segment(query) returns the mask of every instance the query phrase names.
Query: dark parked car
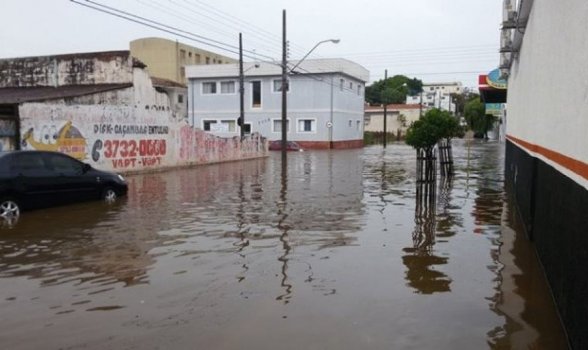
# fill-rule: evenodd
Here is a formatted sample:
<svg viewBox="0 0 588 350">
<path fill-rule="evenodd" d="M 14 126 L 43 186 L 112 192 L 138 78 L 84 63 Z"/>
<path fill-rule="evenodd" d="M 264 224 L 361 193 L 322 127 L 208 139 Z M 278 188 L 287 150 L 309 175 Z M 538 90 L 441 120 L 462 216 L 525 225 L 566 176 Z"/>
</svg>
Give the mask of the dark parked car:
<svg viewBox="0 0 588 350">
<path fill-rule="evenodd" d="M 272 151 L 281 151 L 282 149 L 282 145 L 281 140 L 276 140 L 274 141 L 270 141 L 269 146 L 269 150 Z M 301 148 L 299 144 L 293 141 L 287 141 L 287 145 L 286 150 L 289 151 L 301 151 Z"/>
<path fill-rule="evenodd" d="M 117 174 L 98 170 L 69 156 L 61 153 L 41 151 L 16 151 L 12 152 L 0 152 L 0 217 L 9 218 L 18 217 L 21 210 L 33 209 L 83 201 L 103 199 L 111 202 L 127 193 L 127 184 L 123 177 Z"/>
</svg>

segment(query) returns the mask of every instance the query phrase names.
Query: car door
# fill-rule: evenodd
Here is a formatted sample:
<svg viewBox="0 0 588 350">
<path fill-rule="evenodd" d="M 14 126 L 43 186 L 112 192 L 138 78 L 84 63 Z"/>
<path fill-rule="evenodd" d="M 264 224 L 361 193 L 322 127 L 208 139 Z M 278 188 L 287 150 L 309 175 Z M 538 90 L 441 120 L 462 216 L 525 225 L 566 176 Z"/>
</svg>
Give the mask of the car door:
<svg viewBox="0 0 588 350">
<path fill-rule="evenodd" d="M 61 197 L 67 202 L 74 202 L 97 198 L 97 182 L 96 177 L 88 173 L 85 168 L 83 163 L 76 160 L 66 155 L 57 153 L 49 153 L 45 155 L 46 162 L 54 173 L 56 189 Z"/>
<path fill-rule="evenodd" d="M 42 157 L 42 154 L 37 152 L 15 152 L 11 158 L 11 175 L 14 185 L 14 191 L 19 198 L 23 207 L 32 208 L 45 207 L 53 205 L 57 203 L 57 190 L 55 186 L 53 173 L 46 165 Z"/>
</svg>

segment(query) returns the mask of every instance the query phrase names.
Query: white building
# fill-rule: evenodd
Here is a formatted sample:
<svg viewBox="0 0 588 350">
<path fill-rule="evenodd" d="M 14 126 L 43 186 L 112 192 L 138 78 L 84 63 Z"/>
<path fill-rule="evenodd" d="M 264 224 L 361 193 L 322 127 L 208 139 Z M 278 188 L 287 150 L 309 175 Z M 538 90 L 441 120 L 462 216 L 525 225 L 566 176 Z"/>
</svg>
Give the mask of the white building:
<svg viewBox="0 0 588 350">
<path fill-rule="evenodd" d="M 588 310 L 586 299 L 588 288 L 588 181 L 588 68 L 588 34 L 586 22 L 588 15 L 588 2 L 584 0 L 517 0 L 504 0 L 504 22 L 502 26 L 500 69 L 503 77 L 508 77 L 507 104 L 505 180 L 518 212 L 512 215 L 521 219 L 527 236 L 531 239 L 541 261 L 562 321 L 573 349 L 588 349 Z M 483 96 L 484 100 L 494 96 Z"/>
<path fill-rule="evenodd" d="M 299 73 L 289 75 L 289 86 L 287 106 L 288 126 L 287 137 L 289 141 L 296 141 L 303 148 L 346 148 L 361 147 L 363 143 L 363 126 L 365 82 L 369 80 L 369 72 L 363 67 L 353 62 L 343 59 L 304 60 L 295 70 Z M 219 136 L 236 136 L 240 134 L 240 128 L 237 123 L 239 115 L 239 93 L 238 64 L 222 64 L 224 65 L 188 66 L 186 70 L 188 81 L 189 121 L 194 125 Z M 271 141 L 281 139 L 281 65 L 272 63 L 244 63 L 245 77 L 244 91 L 245 103 L 245 132 L 258 132 Z"/>
<path fill-rule="evenodd" d="M 429 83 L 423 84 L 423 93 L 412 96 L 407 96 L 406 104 L 418 104 L 422 103 L 427 109 L 436 108 L 452 112 L 455 112 L 456 105 L 452 100 L 451 94 L 459 94 L 463 93 L 464 89 L 461 82 L 447 82 L 443 83 Z"/>
</svg>

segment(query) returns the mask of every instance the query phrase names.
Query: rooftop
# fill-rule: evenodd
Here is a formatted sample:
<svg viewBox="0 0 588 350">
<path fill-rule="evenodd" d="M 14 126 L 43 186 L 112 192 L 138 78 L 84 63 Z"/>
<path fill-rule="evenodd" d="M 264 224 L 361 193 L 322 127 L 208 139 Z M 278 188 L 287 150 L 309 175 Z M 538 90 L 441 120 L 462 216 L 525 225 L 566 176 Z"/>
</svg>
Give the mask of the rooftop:
<svg viewBox="0 0 588 350">
<path fill-rule="evenodd" d="M 418 110 L 421 108 L 419 104 L 388 104 L 387 106 L 387 110 L 389 111 L 398 110 Z M 364 109 L 366 113 L 367 112 L 382 112 L 384 108 L 383 109 L 383 105 L 366 105 Z"/>
<path fill-rule="evenodd" d="M 345 59 L 336 58 L 334 59 L 312 59 L 304 60 L 296 69 L 294 74 L 318 74 L 341 73 L 364 82 L 369 82 L 369 71 L 362 66 L 356 63 Z M 222 64 L 220 65 L 194 65 L 186 67 L 186 78 L 193 79 L 228 78 L 233 78 L 238 76 L 239 69 L 238 64 Z M 282 72 L 281 64 L 278 62 L 274 63 L 266 62 L 244 62 L 244 69 L 248 77 L 275 76 L 280 76 Z M 289 61 L 290 66 L 295 66 L 299 61 Z"/>
</svg>

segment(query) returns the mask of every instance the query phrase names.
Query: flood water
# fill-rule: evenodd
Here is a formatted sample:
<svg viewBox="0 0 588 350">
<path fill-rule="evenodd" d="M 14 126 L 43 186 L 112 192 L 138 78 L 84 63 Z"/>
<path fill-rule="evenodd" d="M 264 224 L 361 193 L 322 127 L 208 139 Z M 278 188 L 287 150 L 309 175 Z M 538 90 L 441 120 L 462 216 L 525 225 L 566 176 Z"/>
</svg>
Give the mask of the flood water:
<svg viewBox="0 0 588 350">
<path fill-rule="evenodd" d="M 456 141 L 453 147 L 457 173 L 453 181 L 441 182 L 434 205 L 416 207 L 415 151 L 401 144 L 346 151 L 312 151 L 288 154 L 287 168 L 282 167 L 279 151 L 266 159 L 209 166 L 129 177 L 129 197 L 112 206 L 97 202 L 25 213 L 15 229 L 0 231 L 0 349 L 495 349 L 563 349 L 568 348 L 546 282 L 531 245 L 524 237 L 503 185 L 503 144 Z"/>
</svg>

